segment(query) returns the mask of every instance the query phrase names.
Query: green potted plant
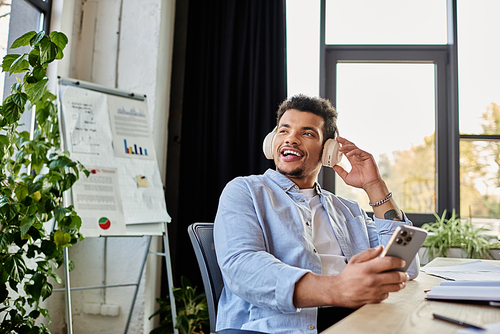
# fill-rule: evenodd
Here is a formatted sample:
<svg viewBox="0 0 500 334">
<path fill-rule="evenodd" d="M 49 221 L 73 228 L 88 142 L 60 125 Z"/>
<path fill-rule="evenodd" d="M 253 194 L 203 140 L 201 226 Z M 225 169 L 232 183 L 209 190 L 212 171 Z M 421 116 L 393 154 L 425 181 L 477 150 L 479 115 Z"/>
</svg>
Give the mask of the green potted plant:
<svg viewBox="0 0 500 334">
<path fill-rule="evenodd" d="M 481 235 L 485 229 L 475 227 L 469 219 L 458 218 L 454 209 L 449 219 L 445 217 L 447 213 L 445 209 L 441 217 L 435 213 L 436 221 L 432 223 L 425 224 L 421 227 L 430 232 L 422 246 L 427 248 L 425 254 L 430 260 L 437 256 L 442 257 L 448 257 L 449 250 L 453 248 L 461 249 L 467 258 L 475 258 L 482 259 L 493 258 L 492 249 L 500 247 L 498 241 L 491 241 Z"/>
<path fill-rule="evenodd" d="M 79 176 L 79 169 L 86 171 L 80 164 L 70 159 L 68 152 L 63 152 L 60 147 L 60 137 L 55 96 L 47 91 L 48 80 L 46 73 L 48 64 L 63 57 L 63 50 L 69 41 L 63 33 L 53 32 L 47 35 L 43 32 L 30 31 L 14 41 L 11 48 L 29 46 L 30 51 L 23 54 L 8 54 L 3 58 L 2 70 L 10 74 L 20 74 L 12 88 L 11 93 L 3 102 L 0 113 L 0 150 L 1 154 L 0 171 L 0 333 L 50 333 L 44 324 L 36 325 L 35 320 L 41 315 L 50 319 L 48 312 L 40 303 L 52 294 L 52 284 L 48 281 L 51 276 L 57 283 L 62 283 L 61 278 L 52 270 L 63 263 L 63 248 L 71 245 L 82 239 L 79 232 L 81 221 L 72 206 L 64 207 L 62 199 L 65 191 L 70 189 Z M 29 109 L 36 110 L 36 128 L 32 134 L 26 131 L 18 131 L 19 121 L 23 113 Z M 42 223 L 54 221 L 54 230 L 46 232 Z"/>
<path fill-rule="evenodd" d="M 181 334 L 203 334 L 202 327 L 209 324 L 208 308 L 205 293 L 196 294 L 197 287 L 192 287 L 191 282 L 186 277 L 181 276 L 181 288 L 173 288 L 177 314 L 176 321 L 176 327 Z M 157 301 L 160 305 L 160 309 L 148 318 L 150 319 L 157 315 L 164 316 L 160 322 L 160 326 L 152 330 L 149 334 L 168 334 L 173 333 L 171 310 L 168 294 L 166 298 L 158 298 Z"/>
</svg>

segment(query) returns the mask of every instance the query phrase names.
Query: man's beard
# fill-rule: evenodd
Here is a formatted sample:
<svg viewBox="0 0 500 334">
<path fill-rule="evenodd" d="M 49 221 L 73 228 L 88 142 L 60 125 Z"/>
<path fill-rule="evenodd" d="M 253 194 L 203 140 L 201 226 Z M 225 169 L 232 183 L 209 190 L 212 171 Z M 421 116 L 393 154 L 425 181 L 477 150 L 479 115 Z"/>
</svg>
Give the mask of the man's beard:
<svg viewBox="0 0 500 334">
<path fill-rule="evenodd" d="M 277 171 L 281 174 L 288 177 L 296 179 L 299 179 L 303 177 L 304 175 L 304 170 L 303 166 L 301 166 L 289 172 L 285 172 L 285 171 L 278 167 L 277 166 Z"/>
<path fill-rule="evenodd" d="M 300 179 L 306 176 L 306 164 L 303 164 L 294 169 L 289 172 L 287 172 L 282 169 L 275 163 L 277 171 L 281 174 L 288 177 L 296 179 Z M 321 162 L 321 154 L 318 160 L 318 162 Z"/>
</svg>

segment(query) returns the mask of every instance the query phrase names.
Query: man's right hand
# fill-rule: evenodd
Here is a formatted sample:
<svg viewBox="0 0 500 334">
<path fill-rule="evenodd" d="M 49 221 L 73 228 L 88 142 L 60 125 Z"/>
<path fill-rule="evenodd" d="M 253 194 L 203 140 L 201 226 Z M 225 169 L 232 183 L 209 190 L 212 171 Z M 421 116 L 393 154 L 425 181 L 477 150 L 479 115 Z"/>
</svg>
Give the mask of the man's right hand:
<svg viewBox="0 0 500 334">
<path fill-rule="evenodd" d="M 395 292 L 404 288 L 409 278 L 407 273 L 396 271 L 386 272 L 389 270 L 404 267 L 404 260 L 396 257 L 379 257 L 383 249 L 381 245 L 353 256 L 343 271 L 338 276 L 327 276 L 310 273 L 303 276 L 296 284 L 294 294 L 294 307 L 340 306 L 352 308 L 356 308 L 371 303 L 379 303 L 388 297 L 390 292 Z"/>
</svg>

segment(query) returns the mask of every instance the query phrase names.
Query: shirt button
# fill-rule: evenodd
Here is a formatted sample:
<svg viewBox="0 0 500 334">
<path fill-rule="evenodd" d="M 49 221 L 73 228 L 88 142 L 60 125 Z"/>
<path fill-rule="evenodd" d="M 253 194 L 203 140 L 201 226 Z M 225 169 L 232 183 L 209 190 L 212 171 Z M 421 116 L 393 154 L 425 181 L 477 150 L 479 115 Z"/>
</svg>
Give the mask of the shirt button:
<svg viewBox="0 0 500 334">
<path fill-rule="evenodd" d="M 310 226 L 310 222 L 308 220 L 306 223 L 307 226 Z"/>
<path fill-rule="evenodd" d="M 315 328 L 316 327 L 311 325 L 307 328 L 309 328 L 309 330 L 314 330 Z"/>
<path fill-rule="evenodd" d="M 299 187 L 297 185 L 293 188 L 298 189 L 299 189 Z"/>
<path fill-rule="evenodd" d="M 286 188 L 288 187 L 283 187 L 284 190 L 288 189 Z"/>
<path fill-rule="evenodd" d="M 315 252 L 313 253 L 317 253 L 317 250 L 316 249 L 312 250 Z"/>
<path fill-rule="evenodd" d="M 306 201 L 304 199 L 300 199 L 301 203 L 302 202 Z"/>
</svg>

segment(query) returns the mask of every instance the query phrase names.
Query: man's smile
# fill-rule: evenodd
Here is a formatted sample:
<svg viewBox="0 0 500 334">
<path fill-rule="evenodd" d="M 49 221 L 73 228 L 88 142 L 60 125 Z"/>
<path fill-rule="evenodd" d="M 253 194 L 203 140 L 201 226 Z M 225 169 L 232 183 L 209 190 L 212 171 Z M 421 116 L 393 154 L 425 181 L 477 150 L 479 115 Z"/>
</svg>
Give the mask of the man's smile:
<svg viewBox="0 0 500 334">
<path fill-rule="evenodd" d="M 301 151 L 297 149 L 289 147 L 283 147 L 280 151 L 282 158 L 286 161 L 293 161 L 298 160 L 304 156 L 304 153 Z"/>
</svg>

